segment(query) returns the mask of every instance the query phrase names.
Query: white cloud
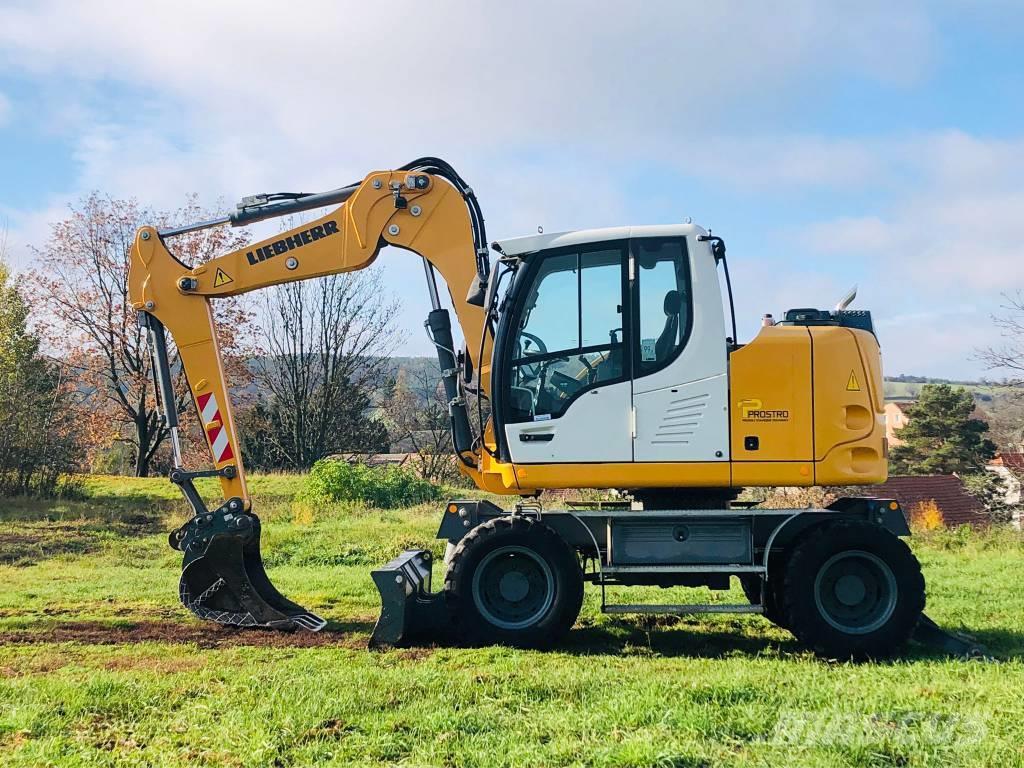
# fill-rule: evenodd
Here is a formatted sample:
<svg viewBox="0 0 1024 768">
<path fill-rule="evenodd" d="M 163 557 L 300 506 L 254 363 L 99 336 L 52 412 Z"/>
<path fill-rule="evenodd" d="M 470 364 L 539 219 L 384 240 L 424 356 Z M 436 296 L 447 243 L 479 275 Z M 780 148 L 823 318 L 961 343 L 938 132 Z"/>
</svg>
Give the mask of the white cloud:
<svg viewBox="0 0 1024 768">
<path fill-rule="evenodd" d="M 639 221 L 628 166 L 651 169 L 650 200 L 675 193 L 690 178 L 761 196 L 801 192 L 878 195 L 875 199 L 785 235 L 795 246 L 788 262 L 764 264 L 737 256 L 733 267 L 743 310 L 747 315 L 833 300 L 850 286 L 830 268 L 841 262 L 857 262 L 863 305 L 882 317 L 951 298 L 984 307 L 984 298 L 1013 280 L 1023 281 L 1024 139 L 993 140 L 953 130 L 909 136 L 831 137 L 792 128 L 847 73 L 897 92 L 928 76 L 938 49 L 931 20 L 919 4 L 862 3 L 853 14 L 845 6 L 802 0 L 759 6 L 658 1 L 635 5 L 605 2 L 433 3 L 398 0 L 386 4 L 315 2 L 254 6 L 249 2 L 121 2 L 62 3 L 42 0 L 0 8 L 0 68 L 43 81 L 58 74 L 75 84 L 41 121 L 74 143 L 75 180 L 40 211 L 9 211 L 12 244 L 41 241 L 46 222 L 62 216 L 65 201 L 93 188 L 169 208 L 195 190 L 207 201 L 271 189 L 326 189 L 426 153 L 450 158 L 474 185 L 485 206 L 491 236 Z M 914 360 L 935 323 L 905 318 L 885 329 L 887 352 Z M 108 111 L 89 89 L 123 85 L 135 100 Z M 383 259 L 396 287 L 417 291 L 400 256 Z M 428 351 L 418 340 L 419 301 L 409 299 L 406 315 L 414 352 Z M 946 332 L 946 349 L 974 342 Z"/>
<path fill-rule="evenodd" d="M 8 122 L 12 109 L 11 103 L 8 97 L 2 92 L 0 92 L 0 126 L 2 126 Z"/>
<path fill-rule="evenodd" d="M 382 4 L 303 3 L 266 5 L 255 11 L 249 2 L 181 2 L 138 5 L 121 2 L 74 4 L 43 2 L 0 10 L 0 49 L 11 67 L 125 81 L 187 102 L 191 108 L 180 117 L 196 132 L 212 128 L 248 136 L 274 136 L 280 146 L 300 143 L 331 152 L 335 158 L 372 156 L 413 146 L 495 146 L 540 132 L 545 140 L 595 143 L 688 135 L 753 104 L 772 113 L 796 104 L 829 72 L 853 70 L 884 81 L 913 81 L 931 58 L 931 26 L 917 9 L 870 2 L 853 14 L 809 0 L 753 8 L 663 1 L 634 6 L 605 2 L 550 3 L 532 0 L 513 4 L 425 4 L 411 1 Z"/>
</svg>

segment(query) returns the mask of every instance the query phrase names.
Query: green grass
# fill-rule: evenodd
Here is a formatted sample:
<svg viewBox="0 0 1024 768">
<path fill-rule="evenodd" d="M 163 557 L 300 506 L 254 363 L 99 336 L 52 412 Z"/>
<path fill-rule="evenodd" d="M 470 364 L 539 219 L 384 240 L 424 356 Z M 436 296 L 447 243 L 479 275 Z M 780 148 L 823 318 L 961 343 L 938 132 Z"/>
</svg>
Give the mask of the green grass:
<svg viewBox="0 0 1024 768">
<path fill-rule="evenodd" d="M 765 765 L 1024 765 L 1024 615 L 1020 595 L 1024 542 L 1013 532 L 932 534 L 912 541 L 929 583 L 929 614 L 942 624 L 971 631 L 1003 660 L 997 663 L 950 661 L 914 645 L 900 661 L 867 664 L 825 663 L 804 652 L 787 633 L 754 616 L 646 620 L 601 616 L 592 590 L 570 641 L 557 651 L 429 647 L 370 652 L 364 647 L 379 605 L 368 571 L 408 546 L 441 547 L 433 538 L 440 511 L 431 505 L 393 512 L 348 505 L 317 511 L 292 501 L 302 478 L 268 475 L 251 481 L 257 511 L 265 522 L 264 555 L 272 577 L 284 593 L 332 620 L 320 637 L 225 630 L 193 620 L 175 600 L 180 557 L 166 545 L 166 532 L 186 511 L 164 480 L 87 479 L 78 500 L 0 503 L 0 766 L 206 766 L 404 765 L 505 766 L 568 765 L 636 766 Z M 638 598 L 684 600 L 652 589 Z"/>
</svg>

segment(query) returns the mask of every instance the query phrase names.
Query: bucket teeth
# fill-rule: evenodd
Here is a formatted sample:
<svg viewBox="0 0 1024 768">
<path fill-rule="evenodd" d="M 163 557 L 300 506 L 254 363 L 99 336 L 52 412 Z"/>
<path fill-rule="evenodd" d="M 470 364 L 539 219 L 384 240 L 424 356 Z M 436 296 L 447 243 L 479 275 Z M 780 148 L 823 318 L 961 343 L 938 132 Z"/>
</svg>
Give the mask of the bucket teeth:
<svg viewBox="0 0 1024 768">
<path fill-rule="evenodd" d="M 179 596 L 183 605 L 199 618 L 237 627 L 257 627 L 288 630 L 301 629 L 318 632 L 327 624 L 324 620 L 281 595 L 267 577 L 260 553 L 260 523 L 255 514 L 232 511 L 241 508 L 240 500 L 232 500 L 216 511 L 198 516 L 170 536 L 172 546 L 184 552 L 183 569 L 179 586 Z"/>
</svg>

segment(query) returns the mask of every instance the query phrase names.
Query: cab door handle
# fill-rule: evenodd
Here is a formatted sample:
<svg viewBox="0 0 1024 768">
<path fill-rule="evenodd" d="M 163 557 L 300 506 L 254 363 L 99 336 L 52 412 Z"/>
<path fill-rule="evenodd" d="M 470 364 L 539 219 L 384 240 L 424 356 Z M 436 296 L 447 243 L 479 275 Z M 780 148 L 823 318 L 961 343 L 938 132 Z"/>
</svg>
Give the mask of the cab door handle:
<svg viewBox="0 0 1024 768">
<path fill-rule="evenodd" d="M 554 432 L 550 432 L 546 433 L 520 433 L 519 438 L 521 442 L 548 442 L 552 440 L 554 436 Z"/>
</svg>

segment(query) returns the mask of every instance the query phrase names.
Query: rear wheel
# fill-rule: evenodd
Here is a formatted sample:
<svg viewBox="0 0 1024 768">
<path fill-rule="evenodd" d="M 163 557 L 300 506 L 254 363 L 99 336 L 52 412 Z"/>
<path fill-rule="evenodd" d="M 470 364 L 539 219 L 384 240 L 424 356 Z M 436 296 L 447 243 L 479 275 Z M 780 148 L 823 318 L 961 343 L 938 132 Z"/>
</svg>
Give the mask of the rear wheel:
<svg viewBox="0 0 1024 768">
<path fill-rule="evenodd" d="M 924 609 L 925 587 L 919 563 L 905 542 L 879 526 L 860 521 L 841 521 L 812 530 L 794 548 L 785 571 L 783 590 L 783 608 L 789 630 L 819 655 L 831 658 L 875 658 L 889 656 L 898 651 L 909 639 Z"/>
<path fill-rule="evenodd" d="M 524 647 L 537 647 L 549 645 L 564 636 L 575 622 L 582 604 L 583 590 L 582 572 L 575 554 L 565 541 L 549 527 L 529 518 L 508 516 L 496 518 L 476 527 L 462 539 L 451 556 L 445 580 L 446 598 L 461 636 L 474 643 L 500 643 Z"/>
</svg>

